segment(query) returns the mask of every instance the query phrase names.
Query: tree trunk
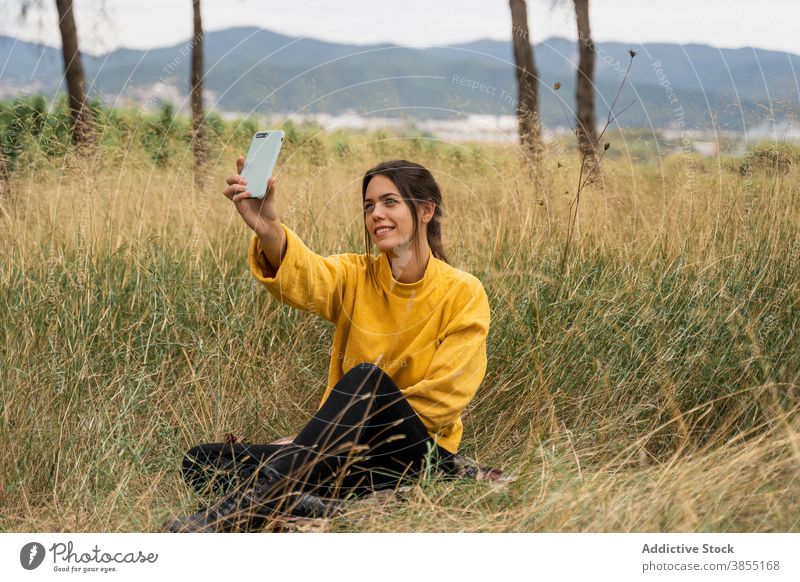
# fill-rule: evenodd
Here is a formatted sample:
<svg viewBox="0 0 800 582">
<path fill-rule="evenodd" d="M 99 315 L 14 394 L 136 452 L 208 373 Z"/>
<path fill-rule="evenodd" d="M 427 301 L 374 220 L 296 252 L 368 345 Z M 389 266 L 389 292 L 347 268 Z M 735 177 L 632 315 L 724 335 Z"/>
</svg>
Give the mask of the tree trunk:
<svg viewBox="0 0 800 582">
<path fill-rule="evenodd" d="M 532 159 L 538 159 L 541 151 L 541 136 L 538 97 L 538 71 L 535 65 L 532 46 L 529 39 L 526 4 L 525 0 L 510 0 L 510 6 L 512 18 L 512 36 L 518 87 L 517 115 L 519 126 L 520 141 L 523 148 Z"/>
<path fill-rule="evenodd" d="M 78 37 L 73 12 L 73 0 L 55 0 L 59 17 L 59 25 L 62 41 L 62 51 L 68 94 L 69 106 L 73 123 L 72 141 L 77 146 L 83 148 L 87 146 L 92 147 L 96 144 L 96 137 L 91 113 L 87 105 L 84 75 L 78 43 Z"/>
<path fill-rule="evenodd" d="M 191 83 L 190 89 L 192 113 L 192 144 L 194 159 L 194 179 L 197 187 L 202 188 L 206 175 L 206 136 L 204 124 L 203 87 L 203 75 L 204 71 L 203 58 L 203 32 L 201 19 L 200 0 L 193 0 L 193 10 L 194 32 L 192 44 Z"/>
<path fill-rule="evenodd" d="M 4 196 L 10 192 L 10 177 L 7 163 L 3 148 L 2 142 L 0 142 L 0 197 Z"/>
<path fill-rule="evenodd" d="M 581 154 L 591 161 L 595 161 L 597 136 L 594 97 L 595 44 L 591 37 L 588 0 L 573 0 L 577 24 L 579 52 L 579 59 L 576 89 L 576 102 L 577 106 L 576 121 L 576 129 Z"/>
</svg>

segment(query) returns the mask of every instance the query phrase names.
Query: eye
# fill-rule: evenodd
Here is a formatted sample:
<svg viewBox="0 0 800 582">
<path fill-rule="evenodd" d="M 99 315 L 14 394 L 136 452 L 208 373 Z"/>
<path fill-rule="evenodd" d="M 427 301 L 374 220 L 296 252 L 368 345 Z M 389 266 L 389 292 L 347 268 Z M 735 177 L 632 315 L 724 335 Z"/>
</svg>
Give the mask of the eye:
<svg viewBox="0 0 800 582">
<path fill-rule="evenodd" d="M 387 206 L 391 206 L 395 204 L 397 202 L 396 200 L 392 198 L 388 198 L 385 203 L 386 203 Z"/>
<path fill-rule="evenodd" d="M 364 207 L 364 212 L 370 212 L 373 210 L 374 206 L 375 205 L 371 203 L 367 203 Z"/>
</svg>

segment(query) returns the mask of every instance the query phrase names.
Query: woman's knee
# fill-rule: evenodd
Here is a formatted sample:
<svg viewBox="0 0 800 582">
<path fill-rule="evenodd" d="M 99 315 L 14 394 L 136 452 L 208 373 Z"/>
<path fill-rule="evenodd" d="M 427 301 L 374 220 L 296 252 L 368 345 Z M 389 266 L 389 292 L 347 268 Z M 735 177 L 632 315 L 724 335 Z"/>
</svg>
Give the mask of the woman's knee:
<svg viewBox="0 0 800 582">
<path fill-rule="evenodd" d="M 373 363 L 369 362 L 362 362 L 356 365 L 348 372 L 352 371 L 356 373 L 378 373 L 376 372 L 384 373 L 382 369 L 377 365 Z"/>
<path fill-rule="evenodd" d="M 372 375 L 389 378 L 389 376 L 386 371 L 376 364 L 369 362 L 362 362 L 353 367 L 349 372 L 366 376 L 372 376 Z"/>
<path fill-rule="evenodd" d="M 339 387 L 353 393 L 374 392 L 377 386 L 387 388 L 395 385 L 390 376 L 378 366 L 372 363 L 367 362 L 363 362 L 356 365 L 346 372 L 339 383 Z"/>
</svg>

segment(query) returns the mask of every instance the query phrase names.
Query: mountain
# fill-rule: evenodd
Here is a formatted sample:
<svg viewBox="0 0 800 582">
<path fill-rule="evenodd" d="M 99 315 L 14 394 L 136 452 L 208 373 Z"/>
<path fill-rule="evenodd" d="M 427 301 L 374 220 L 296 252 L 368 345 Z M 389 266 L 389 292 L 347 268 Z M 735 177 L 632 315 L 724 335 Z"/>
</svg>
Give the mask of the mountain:
<svg viewBox="0 0 800 582">
<path fill-rule="evenodd" d="M 513 115 L 517 105 L 511 41 L 480 40 L 447 47 L 411 48 L 388 44 L 350 45 L 282 35 L 263 29 L 242 27 L 208 32 L 205 37 L 206 87 L 209 92 L 209 107 L 220 111 L 255 112 L 341 113 L 351 109 L 363 115 L 424 118 L 444 118 L 469 114 Z M 800 55 L 751 48 L 721 49 L 699 44 L 686 45 L 651 43 L 636 46 L 608 41 L 597 45 L 597 119 L 604 120 L 628 65 L 630 48 L 638 52 L 614 111 L 628 107 L 618 120 L 622 125 L 682 129 L 706 129 L 713 126 L 723 130 L 741 131 L 772 119 L 783 121 L 800 119 L 800 90 L 795 75 L 800 69 Z M 83 55 L 90 93 L 110 103 L 134 101 L 149 107 L 167 99 L 183 104 L 188 83 L 190 41 L 149 51 L 119 49 L 98 57 Z M 0 36 L 0 96 L 11 97 L 28 92 L 42 92 L 50 96 L 63 89 L 60 50 Z M 576 42 L 554 37 L 535 45 L 535 57 L 540 70 L 543 120 L 547 126 L 565 125 L 572 117 L 577 51 Z M 562 83 L 559 91 L 552 89 L 555 82 Z"/>
</svg>

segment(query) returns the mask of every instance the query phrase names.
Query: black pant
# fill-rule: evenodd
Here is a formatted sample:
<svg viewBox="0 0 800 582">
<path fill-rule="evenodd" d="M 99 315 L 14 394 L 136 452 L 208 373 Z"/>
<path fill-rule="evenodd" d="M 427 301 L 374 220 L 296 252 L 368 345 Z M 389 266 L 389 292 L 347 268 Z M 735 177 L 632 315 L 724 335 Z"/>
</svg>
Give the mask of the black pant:
<svg viewBox="0 0 800 582">
<path fill-rule="evenodd" d="M 236 482 L 266 464 L 282 475 L 286 490 L 313 492 L 320 495 L 338 497 L 397 486 L 404 477 L 415 476 L 425 467 L 426 458 L 432 468 L 438 467 L 446 472 L 452 472 L 452 453 L 438 447 L 427 433 L 423 424 L 391 378 L 374 364 L 362 363 L 349 370 L 335 386 L 322 406 L 290 444 L 241 444 L 215 443 L 198 445 L 188 451 L 183 463 L 184 480 L 197 491 L 220 494 Z"/>
</svg>

